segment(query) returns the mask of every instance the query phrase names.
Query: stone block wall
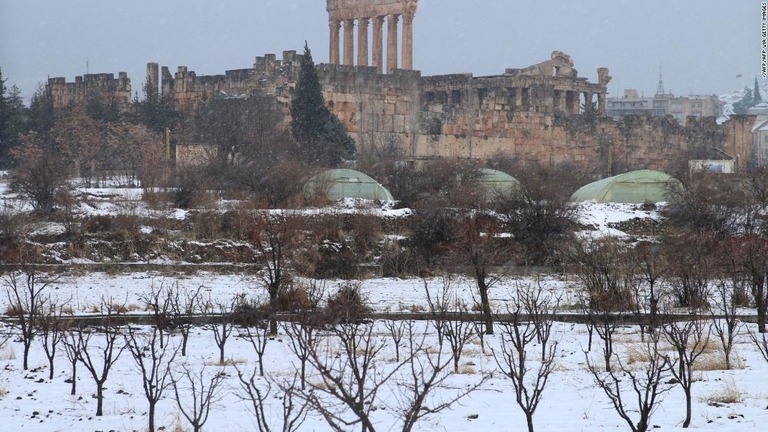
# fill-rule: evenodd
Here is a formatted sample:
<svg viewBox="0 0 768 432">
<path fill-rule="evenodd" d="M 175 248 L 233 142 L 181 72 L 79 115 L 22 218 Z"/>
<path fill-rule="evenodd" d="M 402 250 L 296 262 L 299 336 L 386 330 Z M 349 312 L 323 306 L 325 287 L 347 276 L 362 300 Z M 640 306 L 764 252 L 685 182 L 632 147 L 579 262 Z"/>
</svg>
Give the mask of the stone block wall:
<svg viewBox="0 0 768 432">
<path fill-rule="evenodd" d="M 97 95 L 109 103 L 113 102 L 121 109 L 126 109 L 130 106 L 132 95 L 131 83 L 126 72 L 120 72 L 116 80 L 113 73 L 88 74 L 76 77 L 74 82 L 67 82 L 64 77 L 48 78 L 47 89 L 53 100 L 53 105 L 55 109 L 77 106 L 84 106 L 88 97 L 93 94 Z"/>
<path fill-rule="evenodd" d="M 688 118 L 683 126 L 670 117 L 626 116 L 616 121 L 604 115 L 606 87 L 610 79 L 606 68 L 598 68 L 598 84 L 579 77 L 568 55 L 555 51 L 550 60 L 522 69 L 508 69 L 499 76 L 474 77 L 471 73 L 423 77 L 419 71 L 396 69 L 388 74 L 380 73 L 376 67 L 327 64 L 316 65 L 327 104 L 346 126 L 361 153 L 383 144 L 398 143 L 410 160 L 450 157 L 485 159 L 501 154 L 523 161 L 552 162 L 570 161 L 602 168 L 605 174 L 629 169 L 646 168 L 665 169 L 681 159 L 711 157 L 713 147 L 736 157 L 737 166 L 743 168 L 751 156 L 751 131 L 755 116 L 735 116 L 723 125 L 717 125 L 713 118 Z M 285 51 L 281 60 L 271 53 L 256 59 L 252 68 L 226 71 L 223 75 L 199 76 L 181 65 L 173 76 L 167 67 L 162 67 L 159 86 L 164 96 L 172 99 L 176 109 L 189 114 L 205 101 L 215 97 L 240 97 L 256 94 L 274 95 L 287 112 L 300 70 L 301 56 L 294 51 Z M 63 78 L 53 78 L 48 82 L 56 108 L 84 103 L 87 92 L 96 89 L 128 106 L 130 101 L 130 81 L 122 72 L 116 81 L 111 74 L 88 75 L 68 84 Z M 158 75 L 156 65 L 151 65 L 151 74 Z"/>
</svg>

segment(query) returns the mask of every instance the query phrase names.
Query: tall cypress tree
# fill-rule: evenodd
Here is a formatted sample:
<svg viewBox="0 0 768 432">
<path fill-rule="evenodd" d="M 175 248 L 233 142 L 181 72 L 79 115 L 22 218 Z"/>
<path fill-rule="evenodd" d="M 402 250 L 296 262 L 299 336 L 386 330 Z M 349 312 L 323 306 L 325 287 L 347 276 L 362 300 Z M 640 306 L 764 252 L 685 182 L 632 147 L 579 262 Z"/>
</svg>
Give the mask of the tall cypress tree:
<svg viewBox="0 0 768 432">
<path fill-rule="evenodd" d="M 761 103 L 762 101 L 757 79 L 755 76 L 755 80 L 753 94 L 753 102 L 755 105 Z"/>
<path fill-rule="evenodd" d="M 344 159 L 353 159 L 355 152 L 355 144 L 341 121 L 325 106 L 318 75 L 308 45 L 305 43 L 299 79 L 295 91 L 291 106 L 291 128 L 294 138 L 302 149 L 305 162 L 311 165 L 320 165 L 328 167 L 338 166 Z"/>
<path fill-rule="evenodd" d="M 8 168 L 11 164 L 11 159 L 9 153 L 11 149 L 19 144 L 19 134 L 26 131 L 27 118 L 26 109 L 23 102 L 19 88 L 14 85 L 9 88 L 5 84 L 7 80 L 3 78 L 1 68 L 0 70 L 0 168 Z"/>
</svg>

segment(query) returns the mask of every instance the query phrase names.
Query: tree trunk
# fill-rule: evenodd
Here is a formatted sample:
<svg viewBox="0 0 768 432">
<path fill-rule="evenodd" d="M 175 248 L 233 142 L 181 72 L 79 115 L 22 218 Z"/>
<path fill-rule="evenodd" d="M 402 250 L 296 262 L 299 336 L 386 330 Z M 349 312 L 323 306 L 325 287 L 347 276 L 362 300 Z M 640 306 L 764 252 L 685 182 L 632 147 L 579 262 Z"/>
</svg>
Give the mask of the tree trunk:
<svg viewBox="0 0 768 432">
<path fill-rule="evenodd" d="M 691 393 L 691 389 L 687 387 L 684 391 L 686 399 L 686 417 L 683 423 L 683 428 L 688 428 L 691 422 L 692 408 Z"/>
<path fill-rule="evenodd" d="M 77 369 L 77 360 L 75 357 L 75 359 L 72 363 L 72 372 L 71 379 L 72 377 L 71 391 L 70 395 L 75 395 L 76 393 L 76 389 Z"/>
<path fill-rule="evenodd" d="M 533 419 L 533 413 L 530 413 L 526 412 L 526 418 L 528 430 L 528 432 L 534 432 Z"/>
<path fill-rule="evenodd" d="M 103 384 L 101 383 L 97 383 L 97 410 L 95 415 L 98 416 L 102 416 L 103 414 Z"/>
<path fill-rule="evenodd" d="M 485 331 L 488 336 L 494 334 L 492 314 L 489 302 L 488 293 L 488 288 L 486 285 L 484 280 L 478 279 L 477 283 L 480 295 L 481 301 L 481 306 L 483 314 L 485 325 Z"/>
<path fill-rule="evenodd" d="M 755 302 L 757 310 L 758 320 L 758 329 L 759 333 L 766 333 L 766 308 L 768 308 L 767 301 L 765 294 L 765 288 L 761 280 L 756 288 Z"/>
<path fill-rule="evenodd" d="M 220 352 L 220 359 L 219 361 L 220 365 L 224 365 L 225 359 L 225 343 L 222 341 L 221 345 L 219 346 Z"/>
<path fill-rule="evenodd" d="M 51 357 L 49 359 L 49 379 L 52 380 L 54 379 L 54 359 L 55 358 Z"/>
<path fill-rule="evenodd" d="M 276 288 L 270 287 L 269 291 L 270 303 L 270 316 L 269 318 L 270 334 L 275 335 L 279 332 L 278 331 L 276 316 L 277 296 L 278 293 Z"/>
<path fill-rule="evenodd" d="M 23 342 L 23 370 L 28 370 L 28 361 L 31 343 L 31 338 L 26 338 Z"/>
<path fill-rule="evenodd" d="M 155 417 L 155 403 L 152 401 L 149 402 L 148 417 L 148 432 L 155 432 L 155 427 L 154 423 Z"/>
<path fill-rule="evenodd" d="M 188 328 L 185 330 L 181 330 L 182 336 L 182 341 L 181 354 L 182 356 L 186 356 L 187 342 L 188 342 L 189 334 L 190 329 Z"/>
</svg>

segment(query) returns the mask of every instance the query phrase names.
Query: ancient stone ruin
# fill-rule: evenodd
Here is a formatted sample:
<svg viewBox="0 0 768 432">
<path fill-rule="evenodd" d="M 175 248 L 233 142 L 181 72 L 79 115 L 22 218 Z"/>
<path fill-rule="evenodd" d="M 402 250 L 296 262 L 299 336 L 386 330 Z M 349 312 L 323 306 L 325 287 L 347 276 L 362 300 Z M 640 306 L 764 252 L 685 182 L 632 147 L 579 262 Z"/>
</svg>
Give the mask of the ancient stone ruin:
<svg viewBox="0 0 768 432">
<path fill-rule="evenodd" d="M 630 116 L 615 120 L 605 116 L 607 85 L 612 79 L 607 68 L 597 68 L 597 83 L 577 74 L 573 60 L 565 53 L 554 50 L 546 61 L 523 68 L 510 68 L 495 76 L 476 77 L 469 73 L 427 76 L 412 68 L 412 28 L 417 2 L 413 0 L 327 0 L 330 28 L 330 63 L 317 65 L 326 102 L 347 127 L 361 153 L 386 144 L 398 143 L 409 160 L 451 157 L 482 159 L 503 155 L 522 161 L 553 162 L 571 161 L 601 167 L 606 174 L 629 168 L 667 169 L 672 163 L 693 157 L 704 158 L 714 147 L 735 156 L 737 165 L 744 166 L 752 155 L 750 126 L 755 119 L 736 117 L 721 126 L 712 118 L 688 118 L 683 125 L 668 117 Z M 294 51 L 284 51 L 280 60 L 273 54 L 257 57 L 251 68 L 226 71 L 223 75 L 199 76 L 185 66 L 179 66 L 174 74 L 166 67 L 151 62 L 147 69 L 149 87 L 171 101 L 178 111 L 189 113 L 205 101 L 218 97 L 240 97 L 256 94 L 272 95 L 287 108 L 299 75 L 301 56 Z M 106 74 L 78 77 L 75 83 L 66 83 L 64 78 L 51 78 L 48 83 L 56 108 L 84 103 L 87 92 L 96 91 L 129 104 L 131 83 L 122 72 L 118 81 Z M 398 24 L 402 23 L 402 63 L 398 66 Z M 387 21 L 387 62 L 384 74 L 383 25 Z M 339 58 L 339 29 L 344 26 L 343 60 Z M 368 42 L 370 21 L 372 24 L 373 52 L 369 63 Z M 356 63 L 353 27 L 358 26 Z"/>
<path fill-rule="evenodd" d="M 383 72 L 383 32 L 385 19 L 387 31 L 386 72 L 391 73 L 398 68 L 398 23 L 402 18 L 402 54 L 401 69 L 411 70 L 413 66 L 413 22 L 417 6 L 417 0 L 327 0 L 327 9 L 329 16 L 330 38 L 330 64 L 352 66 L 354 59 L 354 26 L 358 25 L 357 40 L 357 51 L 356 66 L 369 66 L 368 50 L 369 32 L 369 24 L 372 23 L 372 64 L 379 73 Z M 343 44 L 343 63 L 340 63 L 339 48 L 339 37 L 342 26 L 344 31 Z"/>
</svg>

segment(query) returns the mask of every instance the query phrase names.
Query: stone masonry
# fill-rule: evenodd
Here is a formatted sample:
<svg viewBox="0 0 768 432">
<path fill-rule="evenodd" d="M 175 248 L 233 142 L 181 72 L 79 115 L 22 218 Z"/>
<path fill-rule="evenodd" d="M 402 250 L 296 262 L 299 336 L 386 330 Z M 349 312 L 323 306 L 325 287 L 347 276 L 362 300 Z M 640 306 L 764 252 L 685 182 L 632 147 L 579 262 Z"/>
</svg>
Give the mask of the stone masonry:
<svg viewBox="0 0 768 432">
<path fill-rule="evenodd" d="M 369 66 L 368 54 L 370 26 L 372 22 L 372 49 L 371 64 L 379 73 L 384 71 L 383 33 L 385 19 L 387 24 L 386 72 L 392 74 L 397 68 L 408 70 L 413 68 L 413 22 L 417 7 L 417 0 L 327 0 L 330 34 L 329 63 L 333 65 L 358 66 Z M 398 68 L 398 34 L 402 20 L 402 56 L 400 66 Z M 340 63 L 339 49 L 340 41 L 340 32 L 343 27 L 343 56 Z M 355 29 L 356 24 L 358 28 L 357 35 L 357 55 L 355 64 Z"/>
<path fill-rule="evenodd" d="M 688 118 L 683 125 L 671 118 L 636 115 L 615 119 L 605 116 L 607 85 L 612 79 L 607 68 L 598 68 L 596 84 L 578 75 L 571 57 L 556 50 L 543 62 L 520 69 L 507 69 L 496 76 L 476 77 L 469 73 L 423 77 L 419 71 L 412 69 L 412 32 L 417 0 L 327 0 L 330 30 L 330 63 L 317 65 L 326 103 L 345 125 L 356 142 L 359 152 L 368 152 L 372 147 L 392 143 L 400 145 L 409 160 L 420 160 L 444 157 L 483 159 L 504 155 L 523 161 L 550 162 L 569 161 L 601 167 L 606 174 L 628 169 L 646 168 L 665 169 L 681 160 L 706 157 L 714 147 L 736 157 L 736 166 L 744 167 L 751 157 L 751 126 L 755 118 L 734 118 L 720 126 L 711 118 Z M 147 82 L 180 111 L 189 115 L 209 99 L 220 97 L 245 97 L 255 94 L 272 95 L 287 108 L 298 78 L 302 55 L 286 50 L 280 60 L 273 54 L 257 57 L 251 68 L 226 71 L 223 75 L 201 76 L 181 65 L 174 74 L 154 62 L 147 65 Z M 62 78 L 50 78 L 48 85 L 57 108 L 83 103 L 88 92 L 95 91 L 128 107 L 130 99 L 130 82 L 123 72 L 116 81 L 111 74 L 87 75 L 69 84 Z M 387 24 L 386 74 L 383 29 Z M 402 47 L 398 47 L 398 32 L 402 29 Z M 343 53 L 339 51 L 343 27 Z"/>
</svg>

